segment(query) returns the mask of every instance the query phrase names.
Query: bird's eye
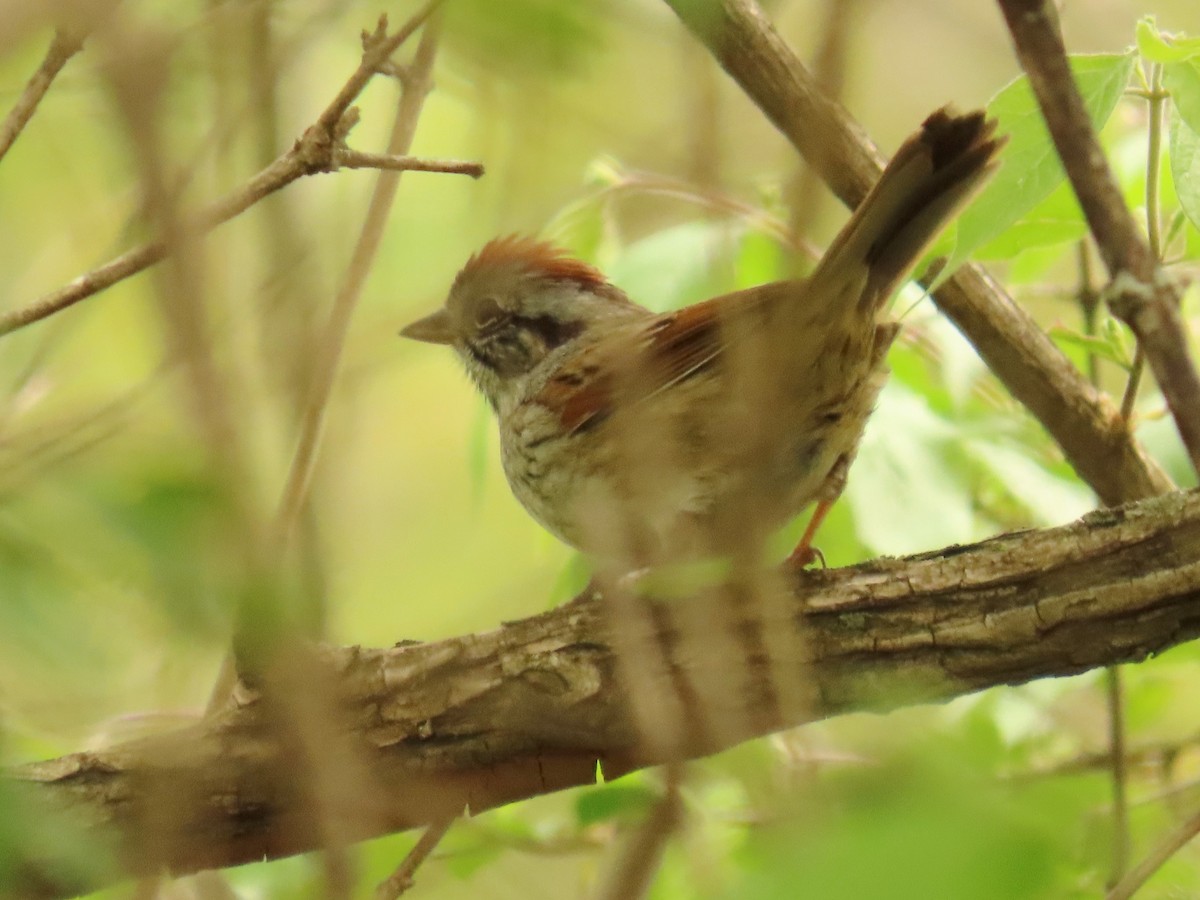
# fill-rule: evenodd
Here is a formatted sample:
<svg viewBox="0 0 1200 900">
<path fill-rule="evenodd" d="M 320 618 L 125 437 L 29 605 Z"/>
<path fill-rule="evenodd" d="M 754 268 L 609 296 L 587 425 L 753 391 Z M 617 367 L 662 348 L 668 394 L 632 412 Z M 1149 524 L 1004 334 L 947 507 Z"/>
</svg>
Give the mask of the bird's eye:
<svg viewBox="0 0 1200 900">
<path fill-rule="evenodd" d="M 510 317 L 509 313 L 503 309 L 495 298 L 485 297 L 479 303 L 475 310 L 474 321 L 475 330 L 482 335 L 492 333 L 504 326 Z"/>
</svg>

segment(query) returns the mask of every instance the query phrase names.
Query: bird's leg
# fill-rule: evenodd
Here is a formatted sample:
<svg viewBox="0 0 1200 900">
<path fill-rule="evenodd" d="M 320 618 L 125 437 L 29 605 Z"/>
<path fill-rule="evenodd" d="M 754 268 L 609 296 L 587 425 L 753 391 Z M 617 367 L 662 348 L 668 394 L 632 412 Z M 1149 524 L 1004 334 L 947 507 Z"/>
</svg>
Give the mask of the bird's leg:
<svg viewBox="0 0 1200 900">
<path fill-rule="evenodd" d="M 820 489 L 817 503 L 810 520 L 799 542 L 787 559 L 787 563 L 798 568 L 804 568 L 819 559 L 823 567 L 825 563 L 823 555 L 819 549 L 812 546 L 813 539 L 828 513 L 843 491 L 846 483 L 847 473 L 851 457 L 847 454 L 840 457 L 831 469 Z"/>
<path fill-rule="evenodd" d="M 787 559 L 787 563 L 798 568 L 804 568 L 819 559 L 824 568 L 825 562 L 823 555 L 819 549 L 812 546 L 813 539 L 829 510 L 835 501 L 830 499 L 823 499 L 818 501 L 807 527 L 799 542 Z"/>
</svg>

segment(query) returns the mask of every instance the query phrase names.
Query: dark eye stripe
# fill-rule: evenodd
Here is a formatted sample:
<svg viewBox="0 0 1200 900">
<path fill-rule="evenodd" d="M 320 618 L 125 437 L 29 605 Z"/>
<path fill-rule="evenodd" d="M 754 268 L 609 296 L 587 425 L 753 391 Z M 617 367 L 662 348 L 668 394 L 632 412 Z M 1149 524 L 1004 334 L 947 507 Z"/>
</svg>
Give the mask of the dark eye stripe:
<svg viewBox="0 0 1200 900">
<path fill-rule="evenodd" d="M 540 337 L 543 343 L 548 350 L 554 349 L 577 337 L 582 333 L 584 326 L 582 321 L 568 321 L 560 320 L 550 316 L 540 316 L 536 317 L 515 317 L 513 321 L 518 328 L 524 329 Z"/>
</svg>

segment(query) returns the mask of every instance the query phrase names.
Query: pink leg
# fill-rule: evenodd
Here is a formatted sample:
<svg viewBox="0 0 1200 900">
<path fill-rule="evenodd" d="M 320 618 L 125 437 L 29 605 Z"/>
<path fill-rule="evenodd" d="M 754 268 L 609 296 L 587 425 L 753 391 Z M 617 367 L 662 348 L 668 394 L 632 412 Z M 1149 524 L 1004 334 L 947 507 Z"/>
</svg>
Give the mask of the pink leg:
<svg viewBox="0 0 1200 900">
<path fill-rule="evenodd" d="M 819 558 L 824 565 L 824 559 L 819 550 L 811 546 L 816 533 L 836 499 L 819 499 L 806 529 L 795 549 L 789 556 L 787 562 L 795 567 L 802 568 L 810 564 Z"/>
</svg>

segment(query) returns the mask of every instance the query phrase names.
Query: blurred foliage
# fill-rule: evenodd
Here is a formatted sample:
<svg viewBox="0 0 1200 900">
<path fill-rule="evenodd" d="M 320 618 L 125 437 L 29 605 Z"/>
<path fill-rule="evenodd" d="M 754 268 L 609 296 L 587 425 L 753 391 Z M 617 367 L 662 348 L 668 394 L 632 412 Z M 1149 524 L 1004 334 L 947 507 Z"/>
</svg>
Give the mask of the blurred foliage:
<svg viewBox="0 0 1200 900">
<path fill-rule="evenodd" d="M 797 167 L 791 151 L 684 34 L 659 0 L 451 0 L 434 90 L 420 123 L 414 153 L 484 160 L 490 173 L 479 183 L 438 175 L 407 174 L 346 348 L 309 504 L 274 596 L 320 600 L 329 640 L 377 644 L 479 631 L 568 599 L 588 580 L 587 563 L 543 533 L 512 501 L 500 470 L 493 422 L 448 355 L 396 341 L 397 327 L 437 303 L 464 258 L 494 233 L 541 230 L 603 268 L 634 297 L 659 310 L 789 275 L 798 267 L 789 188 Z M 227 644 L 237 597 L 258 586 L 247 562 L 248 523 L 271 523 L 293 450 L 314 348 L 361 223 L 372 175 L 349 172 L 301 181 L 208 237 L 202 252 L 205 329 L 237 447 L 205 446 L 189 368 L 165 329 L 160 282 L 144 274 L 0 342 L 0 755 L 10 763 L 118 740 L 198 715 Z M 1103 769 L 1108 727 L 1101 680 L 1094 675 L 987 692 L 939 707 L 844 717 L 748 744 L 689 767 L 682 791 L 687 822 L 668 848 L 652 898 L 1097 897 L 1109 875 L 1111 787 Z M 316 0 L 312 3 L 125 0 L 116 26 L 70 63 L 0 168 L 0 262 L 7 309 L 26 303 L 128 248 L 146 234 L 130 141 L 113 109 L 103 65 L 129 36 L 152 35 L 170 50 L 164 142 L 183 196 L 200 204 L 245 181 L 313 119 L 358 62 L 358 30 L 373 26 L 380 8 L 360 0 Z M 894 303 L 906 326 L 891 356 L 892 375 L 847 486 L 818 539 L 830 566 L 968 541 L 1008 529 L 1065 523 L 1095 504 L 1054 447 L 914 285 Z M 953 259 L 985 258 L 1076 364 L 1119 398 L 1133 354 L 1128 333 L 1104 314 L 1093 331 L 1082 324 L 1078 246 L 1086 231 L 997 21 L 968 4 L 876 4 L 855 23 L 845 100 L 889 147 L 942 102 L 971 106 L 989 97 L 1011 142 L 1000 177 L 936 248 Z M 1165 31 L 1131 0 L 1097 16 L 1078 3 L 1065 10 L 1068 44 L 1103 53 L 1076 58 L 1075 70 L 1130 205 L 1146 216 L 1146 93 L 1158 69 L 1171 106 L 1160 190 L 1165 256 L 1175 273 L 1195 275 L 1200 238 L 1200 43 Z M 456 826 L 421 872 L 412 897 L 585 897 L 664 789 L 655 773 L 643 773 L 487 813 Z M 1193 701 L 1200 650 L 1187 645 L 1125 672 L 1135 858 L 1200 802 L 1200 719 Z M 322 897 L 321 860 L 304 857 L 242 867 L 225 875 L 237 897 Z M 49 40 L 38 6 L 2 24 L 0 106 L 11 106 Z M 1196 483 L 1154 386 L 1144 384 L 1136 404 L 1136 434 L 1182 486 Z M 26 823 L 20 798 L 0 785 L 0 879 L 10 847 L 75 841 L 54 823 Z M 382 150 L 396 86 L 378 78 L 363 96 L 353 147 Z M 352 849 L 363 896 L 394 867 L 416 838 L 405 833 Z M 1200 892 L 1200 850 L 1187 846 L 1139 896 L 1189 896 Z M 785 35 L 807 54 L 820 13 L 814 1 L 771 4 Z M 715 132 L 692 113 L 698 97 L 716 97 Z M 843 219 L 829 204 L 812 229 L 818 242 Z M 1154 11 L 1186 24 L 1193 0 L 1177 0 Z M 221 453 L 235 453 L 245 470 L 235 486 Z M 417 5 L 384 3 L 395 26 Z M 782 555 L 805 524 L 799 520 L 777 539 Z M 81 847 L 83 870 L 102 855 Z M 1182 310 L 1195 322 L 1195 289 Z"/>
</svg>

